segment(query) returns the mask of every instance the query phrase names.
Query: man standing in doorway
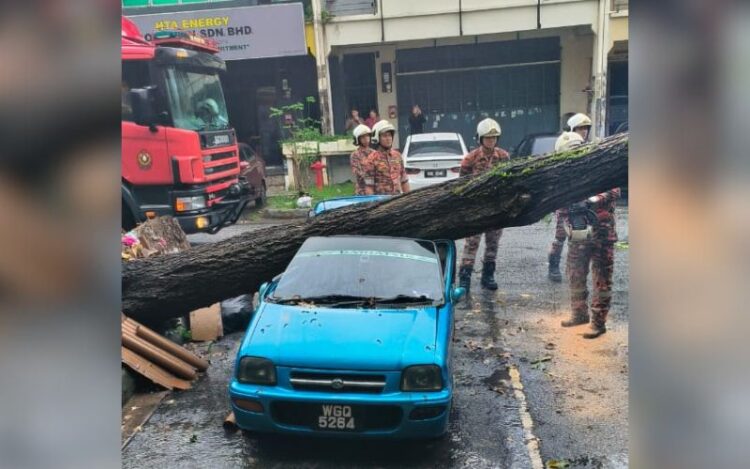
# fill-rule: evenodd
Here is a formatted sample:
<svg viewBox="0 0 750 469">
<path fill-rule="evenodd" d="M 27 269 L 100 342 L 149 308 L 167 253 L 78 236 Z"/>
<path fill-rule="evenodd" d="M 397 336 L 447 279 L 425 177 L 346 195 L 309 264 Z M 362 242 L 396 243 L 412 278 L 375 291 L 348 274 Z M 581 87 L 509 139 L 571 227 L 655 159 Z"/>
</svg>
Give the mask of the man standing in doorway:
<svg viewBox="0 0 750 469">
<path fill-rule="evenodd" d="M 350 115 L 347 119 L 345 125 L 345 130 L 347 133 L 351 131 L 358 125 L 362 125 L 366 122 L 361 118 L 357 109 L 353 109 L 350 111 Z"/>
<path fill-rule="evenodd" d="M 476 175 L 486 172 L 499 163 L 510 159 L 508 152 L 495 146 L 501 133 L 501 127 L 495 120 L 488 118 L 478 123 L 476 137 L 480 146 L 469 153 L 463 159 L 460 170 L 460 176 L 469 175 Z M 499 287 L 494 278 L 496 266 L 496 257 L 499 241 L 502 234 L 502 229 L 489 231 L 484 233 L 485 247 L 481 284 L 484 289 L 495 290 Z M 476 254 L 482 234 L 479 234 L 466 239 L 459 274 L 459 284 L 469 292 L 471 280 Z"/>
<path fill-rule="evenodd" d="M 397 195 L 410 191 L 409 182 L 400 152 L 392 149 L 395 132 L 395 128 L 389 121 L 381 120 L 374 125 L 372 139 L 377 146 L 376 151 L 373 152 L 364 160 L 366 195 L 378 194 Z"/>
<path fill-rule="evenodd" d="M 378 113 L 376 109 L 371 109 L 367 118 L 364 123 L 368 126 L 368 127 L 373 128 L 376 123 L 380 121 L 380 118 Z"/>
<path fill-rule="evenodd" d="M 548 254 L 548 278 L 553 282 L 560 283 L 563 279 L 559 268 L 562 252 L 567 235 L 565 229 L 565 224 L 567 221 L 567 208 L 563 208 L 555 211 L 556 221 L 555 236 Z M 586 114 L 579 113 L 571 116 L 566 123 L 567 130 L 574 132 L 580 136 L 582 141 L 586 141 L 592 124 L 590 119 Z M 563 132 L 559 139 L 563 138 L 569 132 Z M 557 143 L 563 144 L 559 140 Z"/>
<path fill-rule="evenodd" d="M 426 121 L 426 118 L 422 112 L 421 108 L 415 104 L 412 109 L 412 112 L 409 119 L 410 129 L 410 135 L 420 134 L 424 132 L 424 125 Z"/>
<path fill-rule="evenodd" d="M 354 178 L 356 195 L 365 195 L 366 192 L 364 163 L 367 158 L 374 150 L 370 148 L 370 143 L 372 132 L 370 128 L 362 124 L 356 127 L 353 132 L 354 145 L 358 147 L 350 156 L 350 164 Z"/>
</svg>

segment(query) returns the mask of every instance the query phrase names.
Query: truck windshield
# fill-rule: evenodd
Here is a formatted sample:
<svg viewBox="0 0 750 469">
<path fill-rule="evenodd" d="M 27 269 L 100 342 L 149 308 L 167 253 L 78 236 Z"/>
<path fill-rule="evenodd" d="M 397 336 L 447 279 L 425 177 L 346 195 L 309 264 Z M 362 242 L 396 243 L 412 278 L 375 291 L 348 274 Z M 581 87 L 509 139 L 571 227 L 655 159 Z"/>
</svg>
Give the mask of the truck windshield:
<svg viewBox="0 0 750 469">
<path fill-rule="evenodd" d="M 210 130 L 225 129 L 229 127 L 228 115 L 219 77 L 216 73 L 204 73 L 172 67 L 168 67 L 166 71 L 166 79 L 168 99 L 175 127 L 192 130 Z"/>
</svg>

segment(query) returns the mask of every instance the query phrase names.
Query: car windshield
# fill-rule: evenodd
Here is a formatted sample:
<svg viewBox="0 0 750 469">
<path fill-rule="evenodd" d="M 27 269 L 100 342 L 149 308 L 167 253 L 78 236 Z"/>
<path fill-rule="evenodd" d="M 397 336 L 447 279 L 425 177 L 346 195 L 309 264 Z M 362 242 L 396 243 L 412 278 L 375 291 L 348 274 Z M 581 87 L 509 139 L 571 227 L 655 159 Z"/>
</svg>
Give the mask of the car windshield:
<svg viewBox="0 0 750 469">
<path fill-rule="evenodd" d="M 556 136 L 543 136 L 541 137 L 537 137 L 534 141 L 532 149 L 532 155 L 539 155 L 554 152 L 554 145 L 557 138 Z"/>
<path fill-rule="evenodd" d="M 439 156 L 452 155 L 463 156 L 463 150 L 459 141 L 457 140 L 438 140 L 434 141 L 411 141 L 408 148 L 408 157 L 423 156 Z"/>
<path fill-rule="evenodd" d="M 416 303 L 437 304 L 443 301 L 441 266 L 434 242 L 392 238 L 346 237 L 313 237 L 306 240 L 287 268 L 269 301 L 280 302 L 308 301 L 317 304 L 329 303 L 366 304 L 401 304 Z"/>
<path fill-rule="evenodd" d="M 216 73 L 205 73 L 177 68 L 170 67 L 166 69 L 166 77 L 167 93 L 175 127 L 192 130 L 216 130 L 229 128 L 228 115 L 219 77 Z"/>
</svg>

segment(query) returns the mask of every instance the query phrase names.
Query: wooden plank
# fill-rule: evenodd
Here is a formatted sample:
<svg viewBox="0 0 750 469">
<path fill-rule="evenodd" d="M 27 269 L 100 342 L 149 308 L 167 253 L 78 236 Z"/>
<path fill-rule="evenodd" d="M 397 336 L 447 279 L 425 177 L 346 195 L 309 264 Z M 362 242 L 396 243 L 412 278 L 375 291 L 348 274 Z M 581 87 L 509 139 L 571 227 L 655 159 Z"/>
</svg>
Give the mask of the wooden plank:
<svg viewBox="0 0 750 469">
<path fill-rule="evenodd" d="M 162 349 L 177 357 L 201 371 L 205 371 L 209 365 L 207 361 L 181 346 L 158 334 L 145 326 L 138 324 L 133 321 L 137 325 L 135 331 L 137 336 Z"/>
<path fill-rule="evenodd" d="M 191 388 L 191 382 L 180 379 L 132 351 L 124 347 L 121 347 L 122 358 L 122 362 L 127 365 L 136 372 L 144 376 L 150 380 L 170 390 L 175 389 L 186 390 Z"/>
<path fill-rule="evenodd" d="M 197 377 L 195 369 L 189 364 L 161 349 L 129 332 L 124 332 L 122 336 L 122 345 L 177 376 L 181 378 L 192 380 Z"/>
</svg>

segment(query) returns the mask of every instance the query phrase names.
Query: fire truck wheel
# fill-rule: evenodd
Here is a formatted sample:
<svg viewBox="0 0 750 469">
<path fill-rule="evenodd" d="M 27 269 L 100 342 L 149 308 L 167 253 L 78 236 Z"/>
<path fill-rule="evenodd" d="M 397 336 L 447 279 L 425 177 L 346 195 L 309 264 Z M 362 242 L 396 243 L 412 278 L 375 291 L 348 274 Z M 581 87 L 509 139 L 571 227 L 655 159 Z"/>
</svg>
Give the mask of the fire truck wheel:
<svg viewBox="0 0 750 469">
<path fill-rule="evenodd" d="M 122 225 L 122 229 L 127 232 L 131 230 L 136 227 L 136 223 L 134 218 L 128 207 L 123 204 L 122 209 L 122 219 L 121 221 Z"/>
</svg>

